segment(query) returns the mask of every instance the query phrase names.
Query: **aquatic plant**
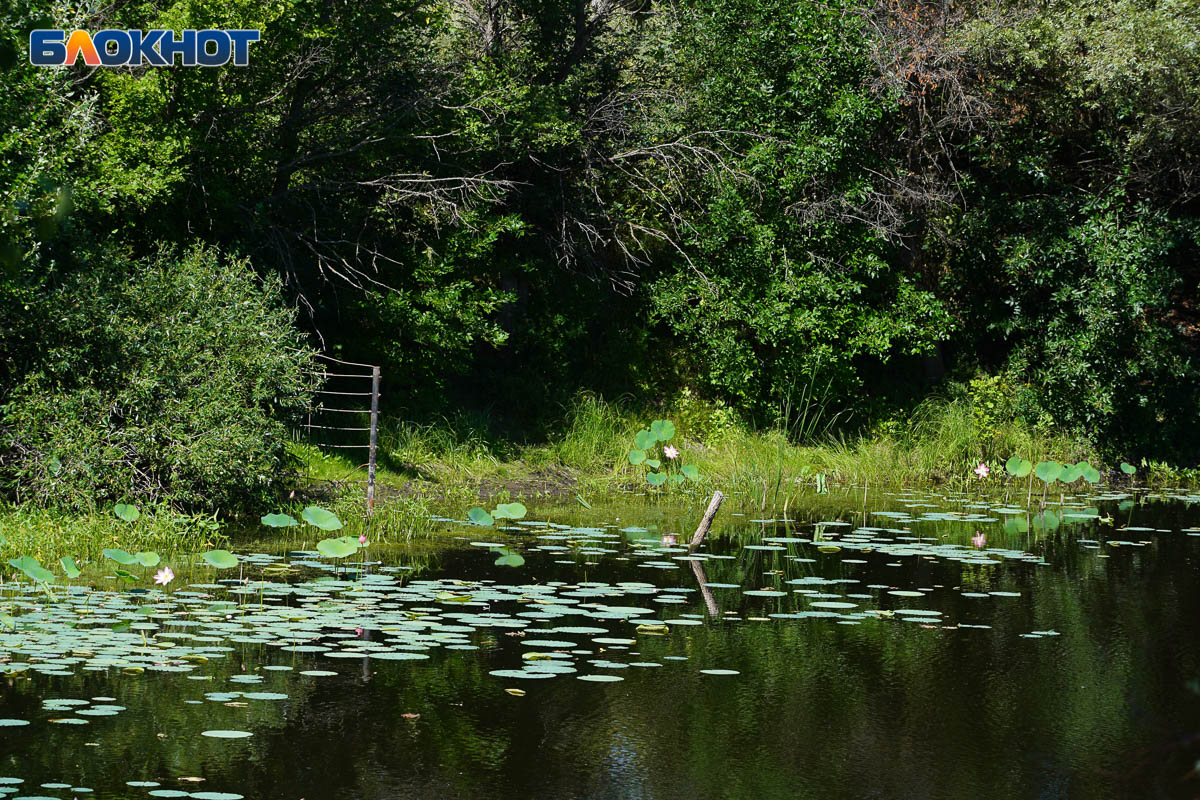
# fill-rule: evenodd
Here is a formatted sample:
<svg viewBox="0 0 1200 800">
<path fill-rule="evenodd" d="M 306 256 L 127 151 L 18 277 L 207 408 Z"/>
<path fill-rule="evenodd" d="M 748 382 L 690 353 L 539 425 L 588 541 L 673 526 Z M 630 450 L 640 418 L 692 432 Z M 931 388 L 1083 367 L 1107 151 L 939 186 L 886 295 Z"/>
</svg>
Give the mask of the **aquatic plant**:
<svg viewBox="0 0 1200 800">
<path fill-rule="evenodd" d="M 518 502 L 498 504 L 490 513 L 481 507 L 474 507 L 468 510 L 468 520 L 473 524 L 485 527 L 492 527 L 497 519 L 518 520 L 523 519 L 527 513 L 527 507 Z"/>
<path fill-rule="evenodd" d="M 691 464 L 674 464 L 680 457 L 680 450 L 673 445 L 664 444 L 675 436 L 676 431 L 674 423 L 668 420 L 659 419 L 653 421 L 649 427 L 641 430 L 634 436 L 633 447 L 627 452 L 627 460 L 629 464 L 636 467 L 640 466 L 646 468 L 645 481 L 652 486 L 659 487 L 670 481 L 673 485 L 682 484 L 685 479 L 698 480 L 700 476 L 698 468 Z M 653 450 L 661 444 L 661 458 L 653 457 Z"/>
</svg>

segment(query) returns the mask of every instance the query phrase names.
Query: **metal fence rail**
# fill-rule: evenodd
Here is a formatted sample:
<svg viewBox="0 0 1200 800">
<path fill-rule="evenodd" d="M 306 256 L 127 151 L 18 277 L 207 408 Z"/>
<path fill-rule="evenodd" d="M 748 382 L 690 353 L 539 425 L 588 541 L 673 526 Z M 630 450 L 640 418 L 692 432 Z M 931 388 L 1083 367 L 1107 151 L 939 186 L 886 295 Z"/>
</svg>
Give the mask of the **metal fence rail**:
<svg viewBox="0 0 1200 800">
<path fill-rule="evenodd" d="M 367 462 L 355 469 L 367 468 L 367 516 L 372 515 L 375 506 L 377 433 L 381 370 L 379 366 L 346 361 L 322 354 L 316 354 L 319 368 L 308 373 L 320 380 L 322 388 L 314 391 L 316 401 L 309 410 L 301 427 L 308 442 L 318 447 L 339 450 L 367 450 Z M 369 415 L 368 426 L 337 424 L 346 420 L 333 414 L 352 414 Z M 346 408 L 341 406 L 354 405 L 353 401 L 331 399 L 352 397 L 370 398 L 366 408 Z M 339 407 L 326 407 L 322 398 L 328 397 Z M 329 371 L 326 364 L 337 365 L 338 372 Z M 329 442 L 329 432 L 338 440 Z M 363 432 L 367 434 L 365 442 L 361 441 Z M 314 436 L 314 431 L 320 431 L 319 436 Z M 360 391 L 368 386 L 370 391 Z"/>
</svg>

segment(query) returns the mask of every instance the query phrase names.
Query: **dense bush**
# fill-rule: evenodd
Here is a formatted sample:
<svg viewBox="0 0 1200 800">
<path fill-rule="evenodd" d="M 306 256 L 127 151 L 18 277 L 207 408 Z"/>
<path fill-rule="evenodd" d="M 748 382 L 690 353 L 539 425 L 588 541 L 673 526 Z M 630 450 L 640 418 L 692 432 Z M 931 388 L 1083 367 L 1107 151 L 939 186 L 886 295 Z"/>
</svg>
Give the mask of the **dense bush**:
<svg viewBox="0 0 1200 800">
<path fill-rule="evenodd" d="M 99 330 L 80 338 L 79 318 L 111 301 L 133 310 L 144 294 L 96 276 L 112 274 L 87 257 L 102 241 L 137 259 L 199 242 L 250 258 L 303 312 L 297 323 L 333 354 L 383 366 L 385 410 L 416 424 L 460 411 L 485 417 L 510 438 L 549 433 L 562 405 L 583 390 L 662 406 L 685 390 L 743 420 L 811 430 L 813 418 L 871 429 L 907 418 L 945 374 L 960 385 L 1001 375 L 985 425 L 1031 424 L 1084 435 L 1110 451 L 1197 463 L 1200 449 L 1200 89 L 1200 5 L 1188 0 L 975 0 L 960 4 L 919 0 L 687 0 L 679 3 L 498 0 L 483 4 L 214 0 L 107 4 L 93 13 L 24 0 L 0 7 L 0 399 L 23 438 L 8 448 L 5 474 L 13 487 L 47 500 L 68 476 L 109 496 L 167 486 L 196 500 L 207 480 L 230 481 L 185 448 L 171 457 L 180 475 L 83 477 L 81 462 L 62 462 L 60 477 L 42 474 L 50 434 L 36 408 L 70 409 L 74 419 L 123 419 L 114 391 L 156 395 L 157 387 L 123 385 L 81 356 L 57 366 L 46 345 L 77 354 L 115 348 Z M 263 30 L 247 69 L 35 69 L 20 55 L 31 27 L 249 27 Z M 182 442 L 201 417 L 160 415 L 159 438 Z M 188 391 L 188 401 L 234 421 L 258 399 L 226 407 Z M 110 444 L 111 435 L 88 424 L 70 436 Z M 251 469 L 233 494 L 251 492 Z"/>
<path fill-rule="evenodd" d="M 41 298 L 43 328 L 38 332 L 41 349 L 0 409 L 0 478 L 17 499 L 47 505 L 82 508 L 120 500 L 155 501 L 164 499 L 182 507 L 228 508 L 265 498 L 282 479 L 289 420 L 307 407 L 310 380 L 304 371 L 311 357 L 294 325 L 293 313 L 282 306 L 278 281 L 261 282 L 246 262 L 220 257 L 214 249 L 197 247 L 179 256 L 166 253 L 135 264 L 116 259 L 102 267 L 78 272 Z"/>
</svg>

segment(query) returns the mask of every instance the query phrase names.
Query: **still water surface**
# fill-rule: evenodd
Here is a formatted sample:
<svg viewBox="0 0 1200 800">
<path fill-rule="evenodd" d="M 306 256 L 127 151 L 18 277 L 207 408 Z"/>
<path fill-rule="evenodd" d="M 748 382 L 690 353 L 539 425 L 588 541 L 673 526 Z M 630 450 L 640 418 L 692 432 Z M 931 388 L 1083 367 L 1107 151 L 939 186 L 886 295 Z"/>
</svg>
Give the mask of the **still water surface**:
<svg viewBox="0 0 1200 800">
<path fill-rule="evenodd" d="M 75 591 L 53 603 L 6 584 L 1 598 L 18 619 L 18 630 L 0 633 L 0 797 L 103 798 L 526 798 L 1194 798 L 1200 796 L 1200 497 L 1180 492 L 1132 497 L 1113 490 L 1037 517 L 993 499 L 913 493 L 832 499 L 781 522 L 722 510 L 720 527 L 694 562 L 681 544 L 706 502 L 553 512 L 511 534 L 446 522 L 448 547 L 416 569 L 402 551 L 380 552 L 367 580 L 300 553 L 248 544 L 259 555 L 241 567 L 249 586 L 215 582 L 235 573 L 182 572 L 167 595 Z M 507 542 L 527 559 L 521 568 L 498 567 L 486 543 Z M 229 730 L 236 739 L 201 734 Z"/>
</svg>

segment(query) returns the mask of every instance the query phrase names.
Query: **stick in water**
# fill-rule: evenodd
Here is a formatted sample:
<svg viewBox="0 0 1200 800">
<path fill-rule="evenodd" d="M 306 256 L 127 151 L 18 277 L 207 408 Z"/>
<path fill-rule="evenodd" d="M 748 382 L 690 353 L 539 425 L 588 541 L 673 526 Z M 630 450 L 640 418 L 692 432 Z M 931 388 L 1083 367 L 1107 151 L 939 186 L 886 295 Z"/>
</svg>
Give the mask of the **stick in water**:
<svg viewBox="0 0 1200 800">
<path fill-rule="evenodd" d="M 720 491 L 715 491 L 708 507 L 700 523 L 693 536 L 689 546 L 689 551 L 693 551 L 700 545 L 707 534 L 714 518 L 723 500 L 724 496 Z"/>
</svg>

